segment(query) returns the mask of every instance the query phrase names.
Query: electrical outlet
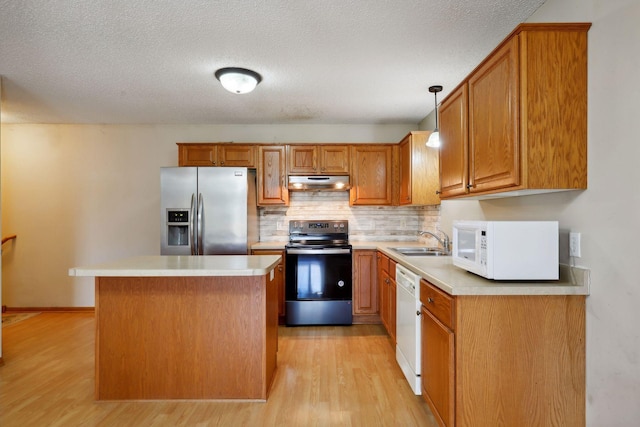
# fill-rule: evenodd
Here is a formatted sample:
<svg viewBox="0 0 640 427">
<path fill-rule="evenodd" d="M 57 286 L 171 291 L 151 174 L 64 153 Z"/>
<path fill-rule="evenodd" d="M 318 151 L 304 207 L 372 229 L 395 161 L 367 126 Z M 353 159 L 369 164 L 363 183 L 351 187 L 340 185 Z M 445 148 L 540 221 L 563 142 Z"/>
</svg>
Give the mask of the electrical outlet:
<svg viewBox="0 0 640 427">
<path fill-rule="evenodd" d="M 568 254 L 572 257 L 581 257 L 581 233 L 575 232 L 570 232 L 569 237 L 569 246 L 570 254 Z"/>
</svg>

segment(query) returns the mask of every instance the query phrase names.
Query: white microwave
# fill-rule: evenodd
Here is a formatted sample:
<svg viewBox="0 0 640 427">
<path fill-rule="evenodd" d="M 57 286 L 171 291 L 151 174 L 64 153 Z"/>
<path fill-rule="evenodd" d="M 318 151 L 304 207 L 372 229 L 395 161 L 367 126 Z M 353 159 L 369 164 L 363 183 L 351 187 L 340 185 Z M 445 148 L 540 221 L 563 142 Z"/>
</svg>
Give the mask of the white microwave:
<svg viewBox="0 0 640 427">
<path fill-rule="evenodd" d="M 559 233 L 557 221 L 453 221 L 453 240 L 452 261 L 454 265 L 488 279 L 501 280 L 559 280 Z"/>
</svg>

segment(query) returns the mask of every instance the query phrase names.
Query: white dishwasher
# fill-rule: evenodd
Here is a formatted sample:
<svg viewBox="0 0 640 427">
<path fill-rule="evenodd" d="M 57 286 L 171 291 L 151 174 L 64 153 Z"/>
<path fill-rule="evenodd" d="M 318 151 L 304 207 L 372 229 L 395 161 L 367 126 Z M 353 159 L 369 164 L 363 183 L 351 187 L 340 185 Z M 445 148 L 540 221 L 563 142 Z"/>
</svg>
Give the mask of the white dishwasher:
<svg viewBox="0 0 640 427">
<path fill-rule="evenodd" d="M 421 323 L 420 314 L 421 310 L 420 293 L 420 277 L 398 263 L 396 269 L 397 298 L 396 313 L 396 360 L 408 381 L 415 395 L 421 395 Z"/>
</svg>

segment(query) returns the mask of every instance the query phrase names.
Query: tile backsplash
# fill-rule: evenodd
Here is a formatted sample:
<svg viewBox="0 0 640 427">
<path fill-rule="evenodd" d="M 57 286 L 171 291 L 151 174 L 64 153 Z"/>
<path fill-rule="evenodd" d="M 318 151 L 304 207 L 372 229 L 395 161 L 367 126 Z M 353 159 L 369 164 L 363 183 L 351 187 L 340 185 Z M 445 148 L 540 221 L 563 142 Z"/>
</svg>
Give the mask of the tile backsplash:
<svg viewBox="0 0 640 427">
<path fill-rule="evenodd" d="M 348 191 L 340 192 L 290 192 L 290 207 L 259 207 L 260 229 L 260 241 L 279 241 L 286 242 L 288 238 L 288 225 L 291 220 L 348 220 L 350 240 L 355 241 L 418 241 L 418 230 L 425 230 L 436 231 L 440 218 L 440 206 L 430 206 L 403 207 L 395 206 L 349 206 L 349 195 Z M 433 239 L 419 238 L 430 244 L 437 244 Z"/>
</svg>

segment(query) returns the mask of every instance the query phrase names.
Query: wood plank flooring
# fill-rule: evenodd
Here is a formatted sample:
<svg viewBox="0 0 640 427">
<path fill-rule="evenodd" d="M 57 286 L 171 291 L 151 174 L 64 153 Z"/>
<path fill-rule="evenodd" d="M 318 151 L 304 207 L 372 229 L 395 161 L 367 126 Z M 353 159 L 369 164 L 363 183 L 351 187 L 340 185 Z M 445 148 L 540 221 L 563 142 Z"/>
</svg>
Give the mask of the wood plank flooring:
<svg viewBox="0 0 640 427">
<path fill-rule="evenodd" d="M 89 313 L 43 313 L 3 329 L 3 357 L 5 365 L 0 368 L 0 425 L 4 427 L 49 426 L 347 426 L 437 426 L 433 416 L 421 397 L 414 395 L 395 362 L 395 354 L 381 325 L 354 325 L 350 327 L 316 327 L 280 328 L 278 367 L 268 402 L 157 401 L 135 402 L 94 402 L 94 315 Z"/>
</svg>

